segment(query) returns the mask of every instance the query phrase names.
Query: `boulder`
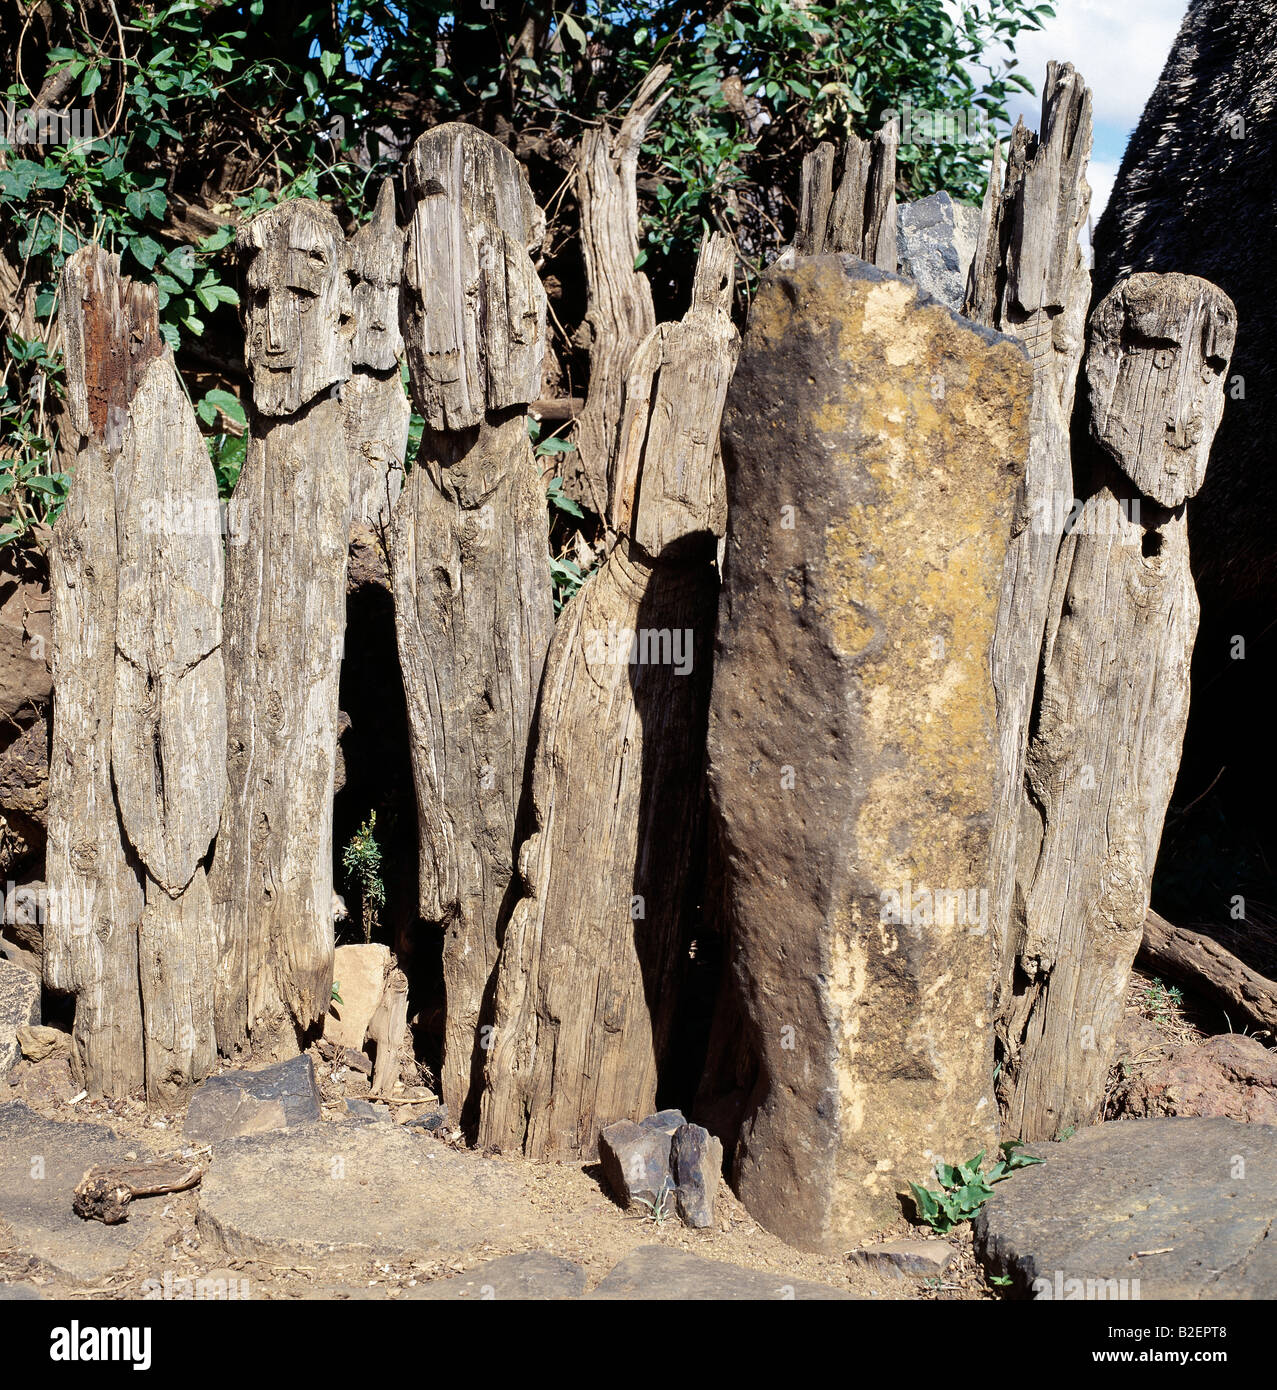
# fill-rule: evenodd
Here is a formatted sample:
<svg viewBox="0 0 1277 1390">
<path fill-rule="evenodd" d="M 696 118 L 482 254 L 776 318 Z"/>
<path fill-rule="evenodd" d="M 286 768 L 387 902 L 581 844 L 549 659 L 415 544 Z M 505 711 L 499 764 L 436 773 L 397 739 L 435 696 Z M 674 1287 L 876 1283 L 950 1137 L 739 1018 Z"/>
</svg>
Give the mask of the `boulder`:
<svg viewBox="0 0 1277 1390">
<path fill-rule="evenodd" d="M 1119 1062 L 1119 1080 L 1110 1100 L 1111 1113 L 1130 1118 L 1153 1118 L 1161 1116 L 1218 1117 L 1277 1126 L 1277 1053 L 1264 1047 L 1255 1037 L 1226 1033 L 1197 1043 L 1162 1047 L 1154 1057 L 1141 1061 L 1142 1053 Z"/>
<path fill-rule="evenodd" d="M 303 1055 L 253 1071 L 237 1071 L 207 1078 L 192 1093 L 183 1132 L 189 1142 L 218 1143 L 231 1138 L 315 1122 L 321 1118 L 320 1097 L 311 1057 Z"/>
<path fill-rule="evenodd" d="M 1176 1118 L 1113 1122 L 1083 1129 L 1064 1142 L 1036 1145 L 1030 1151 L 1046 1159 L 999 1184 L 973 1225 L 977 1254 L 992 1274 L 1012 1278 L 1012 1293 L 1043 1299 L 1274 1299 L 1277 1293 L 1277 1127 L 1222 1119 Z"/>
<path fill-rule="evenodd" d="M 941 191 L 921 200 L 898 206 L 897 225 L 898 254 L 901 273 L 916 282 L 920 289 L 956 313 L 962 311 L 968 273 L 975 251 L 980 219 L 979 208 L 955 202 L 947 192 Z"/>
<path fill-rule="evenodd" d="M 343 1002 L 332 1002 L 324 1021 L 323 1038 L 341 1048 L 362 1049 L 367 1028 L 381 998 L 385 976 L 392 959 L 389 947 L 379 943 L 338 946 L 334 960 L 334 982 Z"/>
<path fill-rule="evenodd" d="M 672 1207 L 674 1183 L 670 1165 L 671 1137 L 663 1127 L 623 1120 L 604 1127 L 599 1136 L 599 1159 L 607 1185 L 626 1209 L 640 1203 L 652 1206 L 663 1200 Z"/>
<path fill-rule="evenodd" d="M 1013 505 L 1027 450 L 1031 373 L 1021 345 L 956 317 L 908 281 L 847 255 L 811 257 L 769 274 L 758 294 L 723 420 L 730 518 L 708 742 L 711 798 L 724 855 L 724 893 L 736 988 L 722 1007 L 744 1019 L 742 1037 L 756 1074 L 736 1149 L 734 1183 L 751 1216 L 793 1245 L 837 1253 L 896 1222 L 909 1181 L 925 1182 L 937 1155 L 956 1161 L 995 1145 L 988 866 L 996 736 L 989 658 Z"/>
<path fill-rule="evenodd" d="M 682 1124 L 674 1133 L 671 1143 L 670 1163 L 678 1214 L 686 1226 L 705 1229 L 713 1225 L 715 1200 L 723 1162 L 722 1142 L 699 1125 Z"/>
<path fill-rule="evenodd" d="M 24 1058 L 33 1063 L 40 1063 L 51 1057 L 71 1058 L 71 1039 L 68 1034 L 57 1028 L 32 1023 L 17 1029 L 17 1040 Z"/>
<path fill-rule="evenodd" d="M 20 1031 L 40 1021 L 41 988 L 40 979 L 21 966 L 6 960 L 0 960 L 0 1080 L 5 1077 L 21 1055 Z"/>
</svg>

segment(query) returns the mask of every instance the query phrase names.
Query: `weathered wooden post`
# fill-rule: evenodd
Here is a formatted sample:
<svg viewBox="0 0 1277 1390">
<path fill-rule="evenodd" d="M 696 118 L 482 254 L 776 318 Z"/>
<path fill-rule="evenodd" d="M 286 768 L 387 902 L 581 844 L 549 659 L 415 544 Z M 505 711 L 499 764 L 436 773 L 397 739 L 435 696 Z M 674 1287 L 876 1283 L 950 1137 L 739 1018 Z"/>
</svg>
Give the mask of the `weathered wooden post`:
<svg viewBox="0 0 1277 1390">
<path fill-rule="evenodd" d="M 639 226 L 636 180 L 638 157 L 647 129 L 672 89 L 661 90 L 671 71 L 669 64 L 657 64 L 646 74 L 619 129 L 614 134 L 604 123 L 583 133 L 577 162 L 576 191 L 580 211 L 580 233 L 588 290 L 587 311 L 582 331 L 589 349 L 590 367 L 588 393 L 575 429 L 576 455 L 566 464 L 564 487 L 604 518 L 608 516 L 611 483 L 627 378 L 634 352 L 656 325 L 649 281 L 637 267 Z"/>
<path fill-rule="evenodd" d="M 418 459 L 394 512 L 390 551 L 397 634 L 408 713 L 418 813 L 420 914 L 444 932 L 443 969 L 447 994 L 442 1092 L 454 1116 L 469 1116 L 468 1100 L 483 1071 L 478 1030 L 497 957 L 499 920 L 513 868 L 513 845 L 530 729 L 553 617 L 545 494 L 528 440 L 526 406 L 539 393 L 545 340 L 545 297 L 529 255 L 542 236 L 543 221 L 518 162 L 506 148 L 474 127 L 448 123 L 417 140 L 407 165 L 408 191 L 414 207 L 406 248 L 401 315 L 414 399 L 425 423 Z"/>
<path fill-rule="evenodd" d="M 1060 547 L 1049 602 L 1039 701 L 1027 758 L 1027 786 L 1040 820 L 1040 844 L 1021 844 L 1017 898 L 1023 899 L 1025 923 L 1005 1025 L 1009 1041 L 999 1083 L 1011 1132 L 1036 1140 L 1097 1119 L 1132 963 L 1139 947 L 1164 818 L 1177 773 L 1188 708 L 1190 663 L 1199 607 L 1189 567 L 1185 504 L 1200 488 L 1224 404 L 1224 380 L 1237 326 L 1233 304 L 1219 289 L 1197 277 L 1140 273 L 1119 282 L 1092 315 L 1087 359 L 1090 445 L 1078 440 L 1079 460 L 1089 464 L 1090 490 Z"/>
<path fill-rule="evenodd" d="M 838 1250 L 897 1219 L 908 1182 L 928 1183 L 934 1161 L 966 1159 L 995 1140 L 987 867 L 996 734 L 988 659 L 1012 505 L 1028 445 L 1030 370 L 1019 344 L 964 323 L 905 280 L 846 254 L 806 257 L 767 276 L 756 300 L 722 424 L 729 499 L 727 553 L 708 739 L 710 792 L 720 837 L 736 1008 L 744 1020 L 755 1076 L 736 1149 L 734 1182 L 751 1215 L 803 1248 Z"/>
<path fill-rule="evenodd" d="M 1029 457 L 1011 528 L 992 657 L 994 686 L 997 698 L 999 751 L 991 872 L 992 918 L 997 957 L 999 1001 L 1010 991 L 1017 936 L 1022 929 L 1022 905 L 1013 903 L 1018 825 L 1025 811 L 1024 760 L 1056 552 L 1074 497 L 1069 432 L 1077 374 L 1084 346 L 1091 282 L 1078 247 L 1078 234 L 1086 219 L 1090 194 L 1085 175 L 1091 147 L 1091 95 L 1072 65 L 1050 63 L 1043 95 L 1041 136 L 1034 136 L 1019 123 L 1012 136 L 1004 186 L 998 188 L 999 155 L 996 148 L 964 313 L 1024 343 L 1034 368 Z"/>
<path fill-rule="evenodd" d="M 899 144 L 898 128 L 892 119 L 869 141 L 851 135 L 842 147 L 840 172 L 835 180 L 835 146 L 825 141 L 803 160 L 800 208 L 793 246 L 778 263 L 778 269 L 792 263 L 792 257 L 848 252 L 893 273 L 897 267 L 897 207 L 895 195 L 896 157 Z"/>
<path fill-rule="evenodd" d="M 349 239 L 352 311 L 354 322 L 351 377 L 342 387 L 348 445 L 352 455 L 352 525 L 386 527 L 402 487 L 411 411 L 400 376 L 399 357 L 403 344 L 399 326 L 398 300 L 403 261 L 403 237 L 395 221 L 393 182 L 388 178 L 382 183 L 373 217 Z"/>
<path fill-rule="evenodd" d="M 258 1057 L 290 1055 L 328 1010 L 333 956 L 332 813 L 340 669 L 345 621 L 345 576 L 352 493 L 343 404 L 335 388 L 349 378 L 353 332 L 345 237 L 329 208 L 316 202 L 295 199 L 261 213 L 240 230 L 237 244 L 245 269 L 246 354 L 254 392 L 247 457 L 232 500 L 236 523 L 228 549 L 225 611 L 229 790 L 211 881 L 223 921 L 217 1024 L 218 1048 L 229 1056 L 247 1047 Z"/>
<path fill-rule="evenodd" d="M 209 1072 L 216 1060 L 213 1026 L 216 938 L 203 860 L 217 831 L 226 789 L 224 676 L 221 652 L 222 547 L 215 478 L 196 421 L 159 331 L 154 290 L 120 277 L 117 259 L 91 244 L 68 260 L 61 290 L 70 422 L 81 438 L 71 496 L 55 528 L 53 563 L 55 721 L 50 776 L 48 874 L 50 905 L 44 956 L 48 985 L 77 994 L 74 1055 L 77 1072 L 90 1093 L 120 1095 L 145 1081 L 148 1098 L 162 1099 Z"/>
<path fill-rule="evenodd" d="M 600 1129 L 619 1118 L 639 1118 L 654 1109 L 658 1067 L 670 1036 L 687 945 L 686 918 L 693 849 L 703 810 L 703 751 L 718 583 L 712 560 L 726 518 L 717 429 L 739 342 L 730 319 L 733 255 L 728 239 L 715 234 L 702 247 L 690 310 L 680 323 L 660 326 L 638 347 L 627 385 L 611 521 L 620 538 L 601 569 L 588 580 L 560 617 L 548 657 L 538 713 L 532 780 L 533 832 L 519 852 L 522 890 L 503 940 L 479 1142 L 521 1149 L 531 1158 L 593 1156 Z"/>
</svg>

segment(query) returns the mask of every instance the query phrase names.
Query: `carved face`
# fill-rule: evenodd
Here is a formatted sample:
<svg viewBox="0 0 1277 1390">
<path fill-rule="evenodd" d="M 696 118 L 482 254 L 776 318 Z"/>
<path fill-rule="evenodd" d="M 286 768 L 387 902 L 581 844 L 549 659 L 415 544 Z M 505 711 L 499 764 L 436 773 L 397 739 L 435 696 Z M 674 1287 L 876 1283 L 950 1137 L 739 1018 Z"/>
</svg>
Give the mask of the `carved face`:
<svg viewBox="0 0 1277 1390">
<path fill-rule="evenodd" d="M 414 213 L 407 231 L 400 313 L 414 400 L 432 429 L 462 429 L 481 423 L 485 413 L 534 400 L 540 388 L 544 350 L 545 296 L 527 249 L 540 244 L 545 224 L 517 161 L 507 148 L 474 127 L 447 123 L 428 132 L 415 143 L 404 173 Z"/>
<path fill-rule="evenodd" d="M 335 218 L 326 208 L 299 200 L 281 205 L 254 219 L 240 234 L 240 250 L 250 257 L 246 277 L 246 353 L 253 380 L 254 405 L 263 415 L 290 416 L 325 390 L 349 377 L 352 330 L 345 241 Z"/>
<path fill-rule="evenodd" d="M 394 368 L 403 346 L 399 325 L 399 289 L 403 263 L 403 238 L 394 220 L 393 183 L 388 179 L 383 182 L 373 218 L 356 232 L 349 242 L 352 310 L 354 322 L 352 365 L 384 373 Z"/>
<path fill-rule="evenodd" d="M 1223 412 L 1225 376 L 1235 340 L 1236 314 L 1230 299 L 1210 283 L 1192 275 L 1137 273 L 1120 282 L 1093 313 L 1086 371 L 1090 390 L 1092 435 L 1142 493 L 1166 507 L 1175 507 L 1201 489 L 1211 446 Z"/>
</svg>

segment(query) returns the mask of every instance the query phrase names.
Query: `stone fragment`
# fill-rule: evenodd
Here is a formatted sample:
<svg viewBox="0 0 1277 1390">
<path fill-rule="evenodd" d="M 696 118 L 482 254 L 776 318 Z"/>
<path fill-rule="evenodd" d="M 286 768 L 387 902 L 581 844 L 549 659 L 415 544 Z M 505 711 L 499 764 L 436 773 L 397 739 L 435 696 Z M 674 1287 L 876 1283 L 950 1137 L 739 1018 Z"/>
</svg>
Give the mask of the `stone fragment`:
<svg viewBox="0 0 1277 1390">
<path fill-rule="evenodd" d="M 1065 1142 L 1036 1145 L 1032 1151 L 1046 1159 L 999 1185 L 973 1225 L 977 1254 L 991 1273 L 1011 1277 L 1015 1294 L 1046 1299 L 1277 1299 L 1277 1127 L 1223 1119 L 1177 1118 L 1107 1123 L 1079 1131 Z"/>
<path fill-rule="evenodd" d="M 719 1178 L 722 1172 L 723 1152 L 721 1141 L 699 1125 L 682 1124 L 674 1133 L 671 1143 L 670 1165 L 676 1192 L 677 1211 L 686 1226 L 705 1229 L 713 1224 L 714 1208 Z"/>
<path fill-rule="evenodd" d="M 639 1122 L 643 1128 L 658 1130 L 672 1136 L 679 1127 L 687 1123 L 685 1116 L 677 1109 L 666 1109 L 649 1115 Z"/>
<path fill-rule="evenodd" d="M 447 1129 L 449 1114 L 447 1105 L 442 1105 L 437 1108 L 415 1118 L 409 1122 L 409 1127 L 419 1129 L 429 1133 L 439 1133 Z"/>
<path fill-rule="evenodd" d="M 491 1260 L 464 1274 L 403 1291 L 402 1299 L 416 1301 L 470 1300 L 477 1301 L 534 1301 L 578 1298 L 585 1292 L 586 1270 L 573 1262 L 544 1251 L 532 1251 Z"/>
<path fill-rule="evenodd" d="M 334 983 L 342 1002 L 332 1001 L 324 1020 L 323 1039 L 342 1049 L 361 1050 L 368 1025 L 381 998 L 385 975 L 391 963 L 391 953 L 388 947 L 379 943 L 338 946 L 334 954 Z"/>
<path fill-rule="evenodd" d="M 33 1024 L 20 1027 L 16 1030 L 16 1036 L 24 1058 L 33 1063 L 39 1063 L 51 1057 L 69 1057 L 71 1053 L 70 1038 L 65 1032 L 49 1026 Z"/>
<path fill-rule="evenodd" d="M 623 1120 L 603 1128 L 599 1138 L 599 1157 L 605 1179 L 610 1189 L 626 1209 L 642 1202 L 654 1206 L 663 1201 L 669 1207 L 673 1205 L 674 1183 L 670 1165 L 672 1139 L 663 1127 Z"/>
<path fill-rule="evenodd" d="M 956 1253 L 952 1246 L 943 1241 L 915 1239 L 887 1242 L 880 1245 L 851 1251 L 848 1256 L 851 1263 L 876 1273 L 898 1278 L 908 1275 L 939 1277 L 948 1267 Z"/>
<path fill-rule="evenodd" d="M 40 1014 L 41 986 L 40 980 L 23 967 L 7 960 L 0 960 L 0 1079 L 4 1078 L 23 1053 L 19 1034 L 39 1022 Z"/>
<path fill-rule="evenodd" d="M 238 1071 L 208 1078 L 193 1091 L 183 1130 L 188 1141 L 216 1144 L 234 1137 L 293 1127 L 321 1119 L 320 1098 L 311 1057 L 303 1055 L 253 1071 Z"/>
<path fill-rule="evenodd" d="M 966 1156 L 995 1146 L 987 864 L 996 736 L 989 655 L 1013 504 L 1027 452 L 1031 373 L 1021 345 L 959 319 L 900 278 L 846 255 L 800 258 L 793 269 L 772 271 L 759 292 L 723 419 L 730 516 L 709 731 L 710 789 L 727 867 L 724 891 L 739 992 L 727 1002 L 744 1020 L 758 1075 L 738 1139 L 734 1184 L 752 1216 L 793 1245 L 839 1253 L 897 1220 L 908 1181 L 925 1181 L 936 1155 Z"/>
<path fill-rule="evenodd" d="M 728 1301 L 855 1300 L 853 1293 L 826 1285 L 710 1260 L 668 1246 L 640 1246 L 624 1258 L 587 1297 L 590 1301 Z"/>
<path fill-rule="evenodd" d="M 389 1119 L 385 1107 L 378 1107 L 363 1099 L 348 1096 L 343 1103 L 345 1116 L 352 1119 L 374 1121 Z"/>
<path fill-rule="evenodd" d="M 899 206 L 897 222 L 898 254 L 901 274 L 915 281 L 921 290 L 958 314 L 965 300 L 967 276 L 975 251 L 980 219 L 980 209 L 954 201 L 947 192 L 941 191 L 919 201 Z"/>
</svg>

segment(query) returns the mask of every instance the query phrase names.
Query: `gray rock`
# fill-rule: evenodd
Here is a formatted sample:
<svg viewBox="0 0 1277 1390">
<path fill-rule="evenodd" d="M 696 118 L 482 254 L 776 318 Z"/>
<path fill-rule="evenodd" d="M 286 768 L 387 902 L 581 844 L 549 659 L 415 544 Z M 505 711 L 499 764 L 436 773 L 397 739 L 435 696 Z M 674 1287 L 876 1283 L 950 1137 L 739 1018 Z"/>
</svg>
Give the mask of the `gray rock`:
<svg viewBox="0 0 1277 1390">
<path fill-rule="evenodd" d="M 901 273 L 915 281 L 921 289 L 957 313 L 961 313 L 969 267 L 974 256 L 980 217 L 978 208 L 954 202 L 947 192 L 939 192 L 921 200 L 898 208 L 897 235 Z"/>
<path fill-rule="evenodd" d="M 1012 1277 L 1017 1294 L 1046 1298 L 1127 1297 L 1146 1299 L 1277 1299 L 1277 1127 L 1216 1118 L 1172 1118 L 1113 1122 L 1082 1130 L 1064 1142 L 1033 1147 L 1047 1162 L 1022 1170 L 998 1186 L 974 1227 L 977 1254 L 993 1273 Z"/>
<path fill-rule="evenodd" d="M 714 1208 L 719 1178 L 722 1171 L 723 1150 L 721 1142 L 701 1126 L 684 1124 L 677 1129 L 672 1137 L 670 1163 L 676 1194 L 677 1211 L 684 1224 L 694 1228 L 706 1228 L 713 1224 Z"/>
<path fill-rule="evenodd" d="M 908 1275 L 936 1277 L 942 1275 L 952 1261 L 956 1253 L 953 1247 L 942 1241 L 916 1239 L 888 1242 L 876 1246 L 850 1251 L 848 1257 L 849 1261 L 874 1273 L 900 1278 Z"/>
<path fill-rule="evenodd" d="M 137 1249 L 162 1249 L 163 1229 L 158 1219 L 165 1202 L 140 1199 L 130 1205 L 127 1221 L 114 1225 L 82 1220 L 72 1212 L 71 1192 L 92 1165 L 124 1162 L 130 1150 L 142 1161 L 154 1156 L 132 1140 L 121 1140 L 105 1126 L 79 1122 L 67 1123 L 43 1118 L 18 1101 L 0 1105 L 0 1224 L 11 1227 L 13 1250 L 37 1257 L 72 1279 L 89 1282 L 123 1266 Z"/>
<path fill-rule="evenodd" d="M 427 1301 L 463 1300 L 478 1301 L 541 1301 L 579 1298 L 585 1291 L 586 1275 L 582 1267 L 568 1260 L 543 1251 L 535 1251 L 491 1260 L 460 1276 L 404 1290 L 402 1300 Z"/>
<path fill-rule="evenodd" d="M 853 1300 L 855 1295 L 831 1286 L 787 1278 L 784 1274 L 758 1271 L 707 1259 L 665 1246 L 645 1246 L 636 1248 L 617 1265 L 587 1298 L 602 1301 L 724 1301 Z"/>
<path fill-rule="evenodd" d="M 647 1116 L 640 1122 L 641 1128 L 658 1130 L 672 1136 L 679 1127 L 688 1123 L 680 1110 L 676 1109 L 666 1109 Z"/>
<path fill-rule="evenodd" d="M 205 1079 L 193 1092 L 184 1126 L 186 1139 L 203 1143 L 216 1143 L 231 1138 L 315 1122 L 321 1118 L 320 1098 L 311 1057 L 303 1055 L 253 1071 L 238 1071 Z"/>
<path fill-rule="evenodd" d="M 22 1055 L 17 1033 L 20 1028 L 40 1023 L 41 986 L 39 978 L 21 966 L 6 960 L 0 960 L 0 1079 L 4 1078 Z"/>
<path fill-rule="evenodd" d="M 446 1104 L 442 1104 L 437 1108 L 432 1110 L 409 1121 L 407 1127 L 422 1130 L 428 1133 L 438 1133 L 446 1129 L 448 1122 L 449 1114 Z"/>
<path fill-rule="evenodd" d="M 42 1301 L 42 1294 L 32 1285 L 18 1283 L 20 1284 L 0 1284 L 0 1301 Z"/>
<path fill-rule="evenodd" d="M 346 1116 L 353 1119 L 367 1121 L 389 1121 L 389 1116 L 385 1107 L 377 1107 L 365 1100 L 354 1097 L 347 1097 L 344 1102 Z"/>
<path fill-rule="evenodd" d="M 555 1219 L 534 1206 L 531 1175 L 525 1167 L 422 1142 L 404 1127 L 379 1124 L 316 1124 L 229 1140 L 218 1146 L 201 1186 L 198 1225 L 203 1238 L 233 1258 L 262 1258 L 274 1263 L 351 1265 L 437 1253 L 466 1254 L 488 1245 L 543 1242 L 554 1238 Z"/>
<path fill-rule="evenodd" d="M 598 1147 L 600 1163 L 609 1188 L 626 1208 L 639 1204 L 655 1205 L 664 1199 L 672 1209 L 674 1182 L 670 1166 L 671 1136 L 663 1126 L 622 1120 L 606 1127 L 600 1134 Z"/>
</svg>

